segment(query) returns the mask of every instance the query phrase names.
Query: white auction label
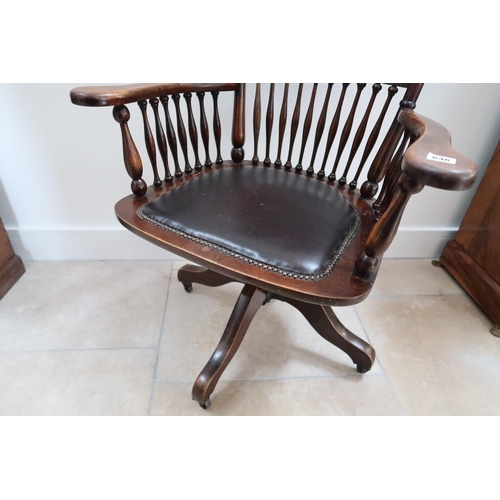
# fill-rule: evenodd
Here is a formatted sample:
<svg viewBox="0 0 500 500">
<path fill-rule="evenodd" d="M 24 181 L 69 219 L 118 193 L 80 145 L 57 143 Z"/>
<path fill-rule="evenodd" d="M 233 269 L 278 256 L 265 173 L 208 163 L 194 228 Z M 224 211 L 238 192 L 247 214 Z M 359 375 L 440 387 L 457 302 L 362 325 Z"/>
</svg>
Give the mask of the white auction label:
<svg viewBox="0 0 500 500">
<path fill-rule="evenodd" d="M 456 164 L 456 158 L 447 157 L 434 154 L 430 152 L 429 152 L 426 158 L 426 159 L 445 163 L 452 164 Z"/>
</svg>

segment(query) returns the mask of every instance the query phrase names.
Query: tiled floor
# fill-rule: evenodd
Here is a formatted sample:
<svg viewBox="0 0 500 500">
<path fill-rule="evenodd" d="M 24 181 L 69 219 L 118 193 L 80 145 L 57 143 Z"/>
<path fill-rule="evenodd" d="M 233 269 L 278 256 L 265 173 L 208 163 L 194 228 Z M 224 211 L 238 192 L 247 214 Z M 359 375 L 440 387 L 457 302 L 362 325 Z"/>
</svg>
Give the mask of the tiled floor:
<svg viewBox="0 0 500 500">
<path fill-rule="evenodd" d="M 213 394 L 211 409 L 203 410 L 190 398 L 192 384 L 217 344 L 242 285 L 232 283 L 216 289 L 196 285 L 189 296 L 174 276 L 183 262 L 40 262 L 27 264 L 27 273 L 0 303 L 0 415 L 428 415 L 500 415 L 500 339 L 489 334 L 490 322 L 443 269 L 433 267 L 428 260 L 385 260 L 371 296 L 358 306 L 334 309 L 342 322 L 358 336 L 371 342 L 377 352 L 377 361 L 371 372 L 360 376 L 347 356 L 321 338 L 295 309 L 276 300 L 260 309 L 239 350 Z"/>
</svg>

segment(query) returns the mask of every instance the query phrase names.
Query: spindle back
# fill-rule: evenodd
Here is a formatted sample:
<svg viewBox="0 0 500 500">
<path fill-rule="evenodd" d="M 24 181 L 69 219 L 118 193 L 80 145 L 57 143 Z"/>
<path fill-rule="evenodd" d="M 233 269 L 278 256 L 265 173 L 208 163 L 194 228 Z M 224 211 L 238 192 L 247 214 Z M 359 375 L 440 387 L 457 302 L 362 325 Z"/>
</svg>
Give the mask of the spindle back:
<svg viewBox="0 0 500 500">
<path fill-rule="evenodd" d="M 253 152 L 252 163 L 256 165 L 260 163 L 267 167 L 273 166 L 324 179 L 344 185 L 348 183 L 351 189 L 355 189 L 362 178 L 363 170 L 367 170 L 367 179 L 361 190 L 363 197 L 372 198 L 378 190 L 378 185 L 389 171 L 397 182 L 398 161 L 408 145 L 408 136 L 403 137 L 403 128 L 397 121 L 398 112 L 404 108 L 413 109 L 423 84 L 417 84 L 331 84 L 257 84 L 254 91 L 253 108 Z M 402 90 L 402 102 L 394 97 Z M 265 121 L 265 138 L 260 132 Z M 383 195 L 378 202 L 376 209 L 382 205 Z M 402 145 L 395 156 L 397 145 Z M 384 192 L 391 192 L 388 185 Z"/>
<path fill-rule="evenodd" d="M 361 184 L 361 196 L 371 200 L 379 190 L 379 183 L 385 181 L 373 208 L 380 214 L 384 212 L 393 197 L 401 171 L 401 160 L 412 139 L 397 119 L 400 109 L 414 109 L 423 84 L 331 84 L 262 84 L 247 85 L 250 90 L 247 104 L 245 84 L 191 84 L 185 88 L 180 84 L 168 89 L 158 87 L 158 96 L 136 100 L 142 115 L 142 124 L 146 148 L 153 172 L 153 184 L 158 187 L 165 182 L 223 163 L 221 148 L 222 129 L 219 108 L 219 92 L 234 93 L 231 160 L 238 164 L 245 159 L 245 129 L 253 129 L 253 153 L 246 155 L 254 165 L 285 169 L 355 189 Z M 113 116 L 121 126 L 125 166 L 132 180 L 132 191 L 139 197 L 146 193 L 147 185 L 143 178 L 142 160 L 128 126 L 130 114 L 126 104 L 134 101 L 121 99 L 113 108 Z M 210 121 L 207 117 L 205 93 L 211 92 Z M 156 151 L 158 147 L 165 174 L 160 175 Z M 245 113 L 246 104 L 253 109 L 253 113 Z M 203 146 L 203 164 L 200 156 L 200 141 Z M 149 120 L 154 121 L 154 135 Z M 398 92 L 402 99 L 396 98 Z"/>
<path fill-rule="evenodd" d="M 204 153 L 203 165 L 200 160 L 199 135 L 193 108 L 193 91 L 167 93 L 158 92 L 159 96 L 136 101 L 141 111 L 146 150 L 153 170 L 153 186 L 160 187 L 163 181 L 169 183 L 185 174 L 191 174 L 213 165 L 212 158 L 217 166 L 223 163 L 221 151 L 221 139 L 222 133 L 218 102 L 220 90 L 214 90 L 210 92 L 212 103 L 212 131 L 210 128 L 205 105 L 205 90 L 196 91 L 199 121 L 198 121 Z M 143 167 L 142 160 L 128 124 L 131 114 L 126 104 L 134 101 L 114 105 L 113 116 L 121 126 L 124 160 L 127 171 L 132 179 L 132 192 L 138 196 L 145 196 L 147 185 L 143 178 Z M 238 136 L 239 115 L 235 114 L 241 99 L 241 84 L 227 84 L 221 87 L 221 91 L 235 90 L 235 108 L 233 138 L 235 162 L 242 154 L 243 137 Z M 160 176 L 157 159 L 156 148 L 158 148 L 165 173 Z M 153 134 L 150 119 L 151 113 L 153 117 L 155 134 Z M 215 142 L 215 153 L 210 147 L 210 142 Z M 187 132 L 185 124 L 187 120 Z"/>
</svg>

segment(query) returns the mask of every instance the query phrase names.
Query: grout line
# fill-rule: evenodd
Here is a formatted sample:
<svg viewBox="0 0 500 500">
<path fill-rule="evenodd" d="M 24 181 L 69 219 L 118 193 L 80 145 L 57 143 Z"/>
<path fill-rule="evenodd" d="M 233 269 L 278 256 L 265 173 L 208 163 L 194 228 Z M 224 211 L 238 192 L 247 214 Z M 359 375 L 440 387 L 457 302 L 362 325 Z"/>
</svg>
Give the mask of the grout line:
<svg viewBox="0 0 500 500">
<path fill-rule="evenodd" d="M 92 351 L 109 351 L 118 350 L 116 351 L 125 350 L 154 350 L 157 348 L 154 346 L 139 346 L 137 347 L 118 347 L 104 348 L 106 347 L 98 348 L 78 348 L 70 349 L 72 348 L 64 349 L 48 349 L 16 350 L 0 350 L 0 354 L 23 353 L 33 353 L 56 352 L 69 352 Z"/>
<path fill-rule="evenodd" d="M 289 377 L 280 377 L 272 378 L 274 377 L 265 378 L 251 379 L 249 378 L 245 379 L 241 378 L 235 379 L 220 379 L 219 382 L 224 382 L 228 383 L 237 382 L 248 382 L 281 381 L 293 380 L 316 379 L 344 378 L 348 377 L 353 378 L 373 377 L 382 376 L 377 374 L 368 374 L 352 373 L 354 374 L 336 375 L 338 374 L 328 375 L 305 376 Z M 192 381 L 180 381 L 176 380 L 170 381 L 166 381 L 156 380 L 155 383 L 157 385 L 179 385 L 192 384 Z"/>
<path fill-rule="evenodd" d="M 154 381 L 154 377 L 153 377 L 151 393 L 149 403 L 147 412 L 147 416 L 151 416 L 151 411 L 153 399 L 154 399 L 155 391 L 156 386 Z M 155 367 L 155 373 L 156 371 L 156 365 Z"/>
<path fill-rule="evenodd" d="M 160 328 L 159 337 L 156 349 L 157 351 L 154 372 L 152 381 L 152 385 L 147 415 L 150 416 L 153 398 L 155 390 L 155 382 L 157 374 L 159 357 L 161 348 L 161 343 L 163 335 L 164 328 L 167 308 L 173 272 L 173 265 L 171 265 L 171 269 L 168 281 L 168 284 L 166 296 L 162 320 Z"/>
<path fill-rule="evenodd" d="M 404 416 L 404 412 L 402 411 L 401 406 L 393 388 L 386 374 L 381 361 L 377 354 L 377 359 L 381 369 L 383 375 L 388 385 L 393 397 L 395 401 L 399 412 L 401 416 Z M 371 341 L 358 312 L 356 306 L 353 306 L 354 310 L 359 321 L 368 340 L 371 345 Z"/>
</svg>

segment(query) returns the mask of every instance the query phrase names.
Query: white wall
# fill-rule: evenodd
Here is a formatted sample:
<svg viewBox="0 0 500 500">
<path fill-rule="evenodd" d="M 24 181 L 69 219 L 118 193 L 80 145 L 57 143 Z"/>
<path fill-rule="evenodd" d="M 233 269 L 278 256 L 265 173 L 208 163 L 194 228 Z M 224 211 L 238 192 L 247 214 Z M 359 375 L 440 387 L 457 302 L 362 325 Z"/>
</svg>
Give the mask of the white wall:
<svg viewBox="0 0 500 500">
<path fill-rule="evenodd" d="M 0 213 L 17 252 L 26 260 L 87 259 L 165 259 L 173 256 L 125 231 L 116 220 L 113 208 L 116 201 L 129 193 L 129 179 L 123 166 L 119 128 L 112 118 L 110 108 L 85 108 L 72 105 L 69 99 L 69 91 L 80 84 L 1 84 L 0 92 Z M 500 84 L 426 84 L 416 111 L 442 123 L 451 132 L 455 149 L 476 162 L 482 175 L 500 138 Z M 475 190 L 464 192 L 448 192 L 427 188 L 422 193 L 412 198 L 404 216 L 399 233 L 388 254 L 394 257 L 436 257 L 457 229 Z M 231 119 L 232 99 L 221 94 L 221 119 L 227 130 Z M 142 133 L 138 112 L 131 107 L 137 119 L 130 124 L 135 137 L 139 138 Z M 247 158 L 251 157 L 251 127 L 247 131 Z M 137 141 L 147 171 L 147 159 L 141 139 Z M 223 151 L 228 151 L 230 138 L 228 133 L 223 138 Z"/>
</svg>

